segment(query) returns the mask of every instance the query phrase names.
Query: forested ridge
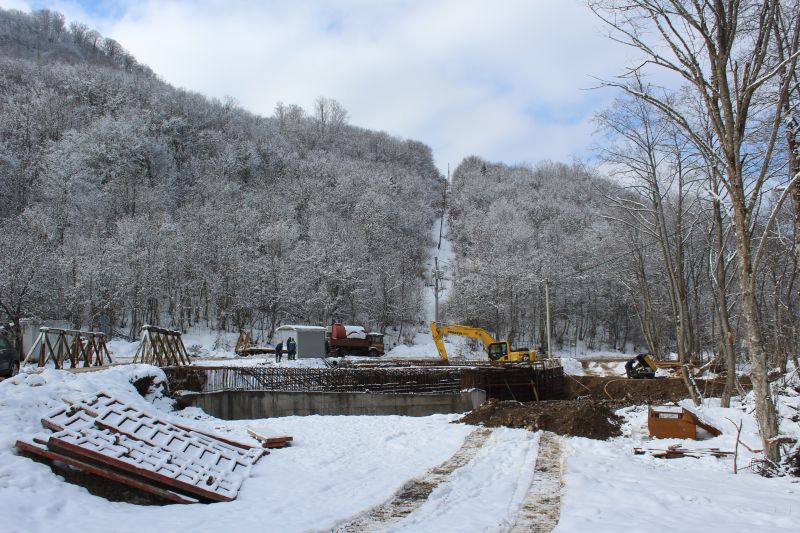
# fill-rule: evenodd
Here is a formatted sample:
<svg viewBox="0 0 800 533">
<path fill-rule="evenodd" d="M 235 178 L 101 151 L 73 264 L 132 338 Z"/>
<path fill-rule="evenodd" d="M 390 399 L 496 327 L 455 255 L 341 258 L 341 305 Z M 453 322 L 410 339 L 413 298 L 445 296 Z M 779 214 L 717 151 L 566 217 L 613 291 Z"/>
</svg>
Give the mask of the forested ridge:
<svg viewBox="0 0 800 533">
<path fill-rule="evenodd" d="M 450 267 L 454 290 L 447 304 L 447 312 L 462 321 L 484 324 L 493 330 L 505 332 L 512 340 L 538 349 L 546 347 L 544 282 L 550 282 L 555 321 L 554 338 L 559 347 L 567 347 L 579 340 L 591 347 L 624 348 L 628 340 L 635 341 L 635 319 L 626 300 L 617 297 L 623 290 L 618 271 L 610 268 L 586 270 L 608 255 L 621 251 L 604 214 L 615 185 L 587 166 L 547 162 L 534 166 L 491 163 L 475 156 L 464 160 L 454 171 L 448 204 L 455 261 Z"/>
<path fill-rule="evenodd" d="M 348 125 L 347 112 L 335 101 L 320 97 L 308 112 L 295 105 L 279 104 L 271 117 L 254 116 L 230 101 L 221 102 L 166 85 L 116 43 L 77 23 L 66 26 L 62 15 L 45 10 L 29 14 L 0 10 L 0 305 L 10 319 L 29 316 L 70 321 L 71 325 L 135 336 L 143 323 L 154 323 L 181 329 L 194 325 L 225 329 L 253 326 L 266 332 L 283 322 L 329 323 L 336 319 L 382 327 L 420 319 L 425 258 L 430 242 L 429 232 L 443 184 L 427 145 Z"/>
<path fill-rule="evenodd" d="M 778 422 L 767 370 L 798 368 L 800 255 L 800 4 L 797 0 L 746 0 L 731 3 L 672 0 L 586 0 L 613 40 L 631 53 L 617 77 L 597 81 L 618 98 L 596 116 L 596 165 L 551 163 L 507 165 L 470 156 L 457 166 L 450 184 L 437 172 L 428 146 L 350 125 L 347 112 L 337 101 L 320 97 L 310 110 L 278 103 L 272 117 L 253 116 L 231 100 L 221 102 L 169 86 L 112 40 L 48 10 L 26 13 L 0 10 L 0 310 L 12 321 L 30 315 L 133 337 L 148 322 L 181 329 L 196 325 L 223 330 L 252 327 L 269 335 L 279 323 L 347 321 L 379 329 L 423 323 L 427 283 L 449 277 L 442 319 L 486 327 L 496 336 L 543 350 L 551 337 L 557 348 L 632 348 L 660 357 L 676 353 L 688 393 L 698 405 L 703 394 L 690 378 L 689 365 L 711 358 L 727 373 L 723 407 L 737 390 L 735 368 L 749 371 L 759 429 L 769 461 L 779 461 Z M 444 214 L 448 220 L 453 253 L 433 276 L 428 270 L 431 222 Z M 544 287 L 550 288 L 553 321 L 549 331 L 545 324 Z"/>
<path fill-rule="evenodd" d="M 197 324 L 217 330 L 250 327 L 268 333 L 282 323 L 348 321 L 379 329 L 424 323 L 424 300 L 431 292 L 427 260 L 432 222 L 446 212 L 454 255 L 441 265 L 449 282 L 441 319 L 486 327 L 498 336 L 542 350 L 546 345 L 544 280 L 548 280 L 552 303 L 554 346 L 645 350 L 660 356 L 676 350 L 684 359 L 706 353 L 742 358 L 745 322 L 741 314 L 736 219 L 730 194 L 722 187 L 719 161 L 694 145 L 704 134 L 720 147 L 686 91 L 673 101 L 676 109 L 695 113 L 698 137 L 690 137 L 666 110 L 638 101 L 650 88 L 641 80 L 596 119 L 600 167 L 552 162 L 511 166 L 469 156 L 457 166 L 447 188 L 426 145 L 349 125 L 346 110 L 334 100 L 319 98 L 311 110 L 280 103 L 270 117 L 255 116 L 230 101 L 221 102 L 169 86 L 113 41 L 50 11 L 0 11 L 0 245 L 0 302 L 7 317 L 36 316 L 135 337 L 145 322 L 183 329 Z M 767 130 L 775 110 L 762 104 L 742 144 L 746 150 L 743 183 L 751 191 L 749 251 L 761 253 L 752 281 L 763 340 L 773 364 L 783 366 L 797 350 L 797 267 L 793 202 L 779 202 L 792 168 L 792 120 L 781 120 L 773 137 Z M 758 175 L 768 141 L 772 143 L 764 175 Z M 764 103 L 777 89 L 774 83 L 764 88 Z"/>
</svg>

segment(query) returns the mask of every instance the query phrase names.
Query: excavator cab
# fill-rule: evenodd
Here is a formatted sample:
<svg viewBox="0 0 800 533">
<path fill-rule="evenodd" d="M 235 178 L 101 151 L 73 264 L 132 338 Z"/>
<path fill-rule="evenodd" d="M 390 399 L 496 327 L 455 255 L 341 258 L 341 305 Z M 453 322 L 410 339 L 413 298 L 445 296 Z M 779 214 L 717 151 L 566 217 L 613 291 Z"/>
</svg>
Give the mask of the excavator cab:
<svg viewBox="0 0 800 533">
<path fill-rule="evenodd" d="M 496 342 L 488 345 L 487 347 L 487 351 L 489 359 L 493 361 L 497 361 L 504 358 L 508 355 L 508 342 Z"/>
</svg>

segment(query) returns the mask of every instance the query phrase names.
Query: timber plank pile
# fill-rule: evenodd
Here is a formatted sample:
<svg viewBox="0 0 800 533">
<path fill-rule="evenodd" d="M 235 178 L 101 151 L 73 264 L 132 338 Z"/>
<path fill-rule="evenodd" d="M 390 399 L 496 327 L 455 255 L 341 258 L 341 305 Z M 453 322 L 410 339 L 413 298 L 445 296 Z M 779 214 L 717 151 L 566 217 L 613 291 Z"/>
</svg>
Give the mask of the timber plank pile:
<svg viewBox="0 0 800 533">
<path fill-rule="evenodd" d="M 60 407 L 42 419 L 42 426 L 54 432 L 46 438 L 36 437 L 29 441 L 17 440 L 16 448 L 28 455 L 46 462 L 55 463 L 146 493 L 159 503 L 203 503 L 233 501 L 256 461 L 269 452 L 263 448 L 268 444 L 288 445 L 292 437 L 280 437 L 282 444 L 275 441 L 255 447 L 166 421 L 116 399 L 108 393 L 101 392 L 81 402 Z"/>
</svg>

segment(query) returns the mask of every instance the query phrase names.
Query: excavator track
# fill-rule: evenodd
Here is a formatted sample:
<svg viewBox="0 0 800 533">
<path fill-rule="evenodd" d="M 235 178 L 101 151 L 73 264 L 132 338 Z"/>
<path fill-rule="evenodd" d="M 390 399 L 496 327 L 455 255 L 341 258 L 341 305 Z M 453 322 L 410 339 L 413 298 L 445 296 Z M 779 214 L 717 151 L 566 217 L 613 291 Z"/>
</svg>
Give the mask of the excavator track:
<svg viewBox="0 0 800 533">
<path fill-rule="evenodd" d="M 332 529 L 332 531 L 343 533 L 360 533 L 372 531 L 385 531 L 395 522 L 401 519 L 422 505 L 428 498 L 435 488 L 448 480 L 451 473 L 469 463 L 475 456 L 493 432 L 493 428 L 478 428 L 470 433 L 459 450 L 446 461 L 428 471 L 425 475 L 410 481 L 389 500 L 356 516 L 352 519 Z"/>
</svg>

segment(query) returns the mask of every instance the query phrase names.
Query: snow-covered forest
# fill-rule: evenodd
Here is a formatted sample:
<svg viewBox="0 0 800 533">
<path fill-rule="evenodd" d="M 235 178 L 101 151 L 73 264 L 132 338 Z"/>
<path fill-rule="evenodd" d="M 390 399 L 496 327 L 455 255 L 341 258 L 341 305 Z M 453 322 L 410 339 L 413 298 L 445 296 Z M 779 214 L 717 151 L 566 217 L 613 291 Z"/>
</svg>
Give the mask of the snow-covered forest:
<svg viewBox="0 0 800 533">
<path fill-rule="evenodd" d="M 593 347 L 624 348 L 627 341 L 637 342 L 635 318 L 631 314 L 630 301 L 614 297 L 623 288 L 618 264 L 604 269 L 594 268 L 594 263 L 622 250 L 613 235 L 613 229 L 605 216 L 607 199 L 613 192 L 612 183 L 587 166 L 547 162 L 531 167 L 493 164 L 474 157 L 466 160 L 454 171 L 448 209 L 452 226 L 451 236 L 456 259 L 451 268 L 454 286 L 447 308 L 448 315 L 469 323 L 483 323 L 515 340 L 538 348 L 546 346 L 544 279 L 550 280 L 554 314 L 554 339 L 561 348 L 579 340 Z"/>
<path fill-rule="evenodd" d="M 180 329 L 195 324 L 224 330 L 252 326 L 268 331 L 283 322 L 329 323 L 333 318 L 380 328 L 419 319 L 429 233 L 444 182 L 433 164 L 430 149 L 423 144 L 348 125 L 347 112 L 335 101 L 320 97 L 312 110 L 280 104 L 272 117 L 255 117 L 231 101 L 221 102 L 168 86 L 115 42 L 75 22 L 66 26 L 63 15 L 44 10 L 28 14 L 0 9 L 0 305 L 13 321 L 23 316 L 65 320 L 75 326 L 136 336 L 141 324 L 156 323 Z"/>
<path fill-rule="evenodd" d="M 347 2 L 319 6 L 195 3 L 60 4 L 68 11 L 0 9 L 0 371 L 0 502 L 19 511 L 10 526 L 19 530 L 95 531 L 124 516 L 133 527 L 145 519 L 206 529 L 358 531 L 616 531 L 796 530 L 800 447 L 800 0 L 584 0 L 580 3 L 444 1 L 384 3 L 379 10 Z M 77 469 L 181 506 L 147 507 L 100 501 L 57 472 Z M 591 84 L 563 98 L 579 71 Z M 242 78 L 218 66 L 238 54 Z M 167 45 L 182 40 L 194 63 Z M 610 49 L 582 36 L 590 26 Z M 78 20 L 81 14 L 119 42 Z"/>
<path fill-rule="evenodd" d="M 652 353 L 739 353 L 740 346 L 722 341 L 742 333 L 733 213 L 714 163 L 664 111 L 623 96 L 597 118 L 597 160 L 591 163 L 544 163 L 510 166 L 470 156 L 456 167 L 449 186 L 434 165 L 429 146 L 349 125 L 347 112 L 338 102 L 320 96 L 311 110 L 280 103 L 270 117 L 254 116 L 230 100 L 221 102 L 169 86 L 112 40 L 46 9 L 29 14 L 0 10 L 0 226 L 0 305 L 10 320 L 31 315 L 134 337 L 143 323 L 231 330 L 249 326 L 268 333 L 281 323 L 349 321 L 380 329 L 423 322 L 430 275 L 425 266 L 432 222 L 445 210 L 456 256 L 442 267 L 452 283 L 443 318 L 485 326 L 497 334 L 538 348 L 546 346 L 544 279 L 550 280 L 554 342 L 563 349 L 580 343 L 591 348 L 646 349 Z M 772 364 L 783 367 L 797 348 L 797 281 L 792 202 L 785 202 L 765 228 L 791 173 L 790 128 L 780 128 L 772 139 L 767 128 L 775 110 L 763 104 L 746 134 L 747 187 L 758 186 L 750 198 L 751 251 L 764 256 L 754 270 L 756 305 Z M 675 109 L 696 111 L 695 101 L 685 92 L 673 98 Z M 771 141 L 771 153 L 761 177 L 759 155 Z M 697 127 L 712 139 L 713 134 L 700 113 Z M 647 93 L 647 83 L 639 79 L 634 89 Z"/>
</svg>

